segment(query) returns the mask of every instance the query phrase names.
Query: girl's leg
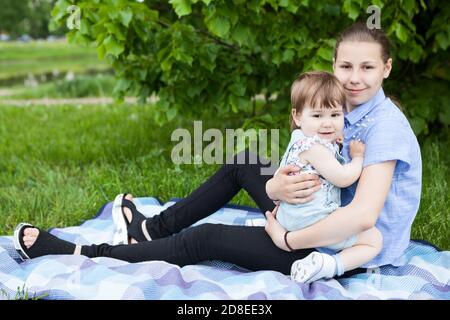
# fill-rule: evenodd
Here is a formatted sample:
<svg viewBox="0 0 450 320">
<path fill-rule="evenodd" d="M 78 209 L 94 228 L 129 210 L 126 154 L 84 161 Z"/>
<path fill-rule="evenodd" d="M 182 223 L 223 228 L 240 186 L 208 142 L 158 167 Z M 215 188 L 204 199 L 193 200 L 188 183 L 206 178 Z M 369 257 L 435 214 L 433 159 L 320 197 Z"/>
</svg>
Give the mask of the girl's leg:
<svg viewBox="0 0 450 320">
<path fill-rule="evenodd" d="M 304 257 L 313 251 L 312 249 L 300 250 L 292 253 L 282 250 L 275 246 L 263 227 L 251 227 L 214 224 L 203 224 L 198 226 L 192 227 L 172 236 L 134 244 L 113 246 L 106 244 L 86 246 L 82 246 L 81 253 L 89 257 L 105 256 L 127 261 L 134 262 L 161 260 L 181 266 L 189 265 L 208 260 L 220 260 L 230 262 L 250 270 L 272 270 L 281 272 L 289 275 L 291 264 L 296 260 Z"/>
<path fill-rule="evenodd" d="M 106 244 L 85 246 L 81 246 L 81 250 L 72 243 L 51 236 L 45 231 L 29 228 L 29 237 L 23 239 L 27 246 L 31 258 L 49 254 L 82 254 L 89 257 L 96 257 L 105 256 L 131 262 L 137 262 L 159 260 L 183 266 L 207 260 L 220 260 L 232 263 L 252 271 L 265 270 L 271 270 L 280 272 L 284 274 L 289 274 L 294 261 L 302 259 L 312 253 L 314 249 L 306 249 L 293 252 L 287 252 L 276 247 L 265 231 L 263 227 L 251 227 L 216 224 L 203 224 L 198 226 L 192 227 L 172 236 L 151 241 L 146 241 L 134 244 L 113 246 Z M 361 268 L 352 272 L 365 272 Z M 344 276 L 350 276 L 347 272 Z"/>
<path fill-rule="evenodd" d="M 378 255 L 382 248 L 383 243 L 382 234 L 377 228 L 374 227 L 359 234 L 356 241 L 355 245 L 349 248 L 343 250 L 337 254 L 339 260 L 341 260 L 343 269 L 345 271 L 352 270 L 359 267 L 364 264 L 372 260 L 376 256 Z"/>
<path fill-rule="evenodd" d="M 238 160 L 239 154 L 235 156 L 232 164 L 225 164 L 211 177 L 187 197 L 179 201 L 172 206 L 163 211 L 158 215 L 146 220 L 146 227 L 151 239 L 163 238 L 176 233 L 215 212 L 228 203 L 242 188 L 247 191 L 252 198 L 256 203 L 262 212 L 268 211 L 272 211 L 275 206 L 272 200 L 268 198 L 265 189 L 265 184 L 273 176 L 261 175 L 261 167 L 270 167 L 270 163 L 264 166 L 256 155 L 251 155 L 247 150 L 243 152 L 245 156 L 245 164 L 238 164 Z M 250 163 L 250 154 L 252 158 L 257 160 L 255 164 Z"/>
</svg>

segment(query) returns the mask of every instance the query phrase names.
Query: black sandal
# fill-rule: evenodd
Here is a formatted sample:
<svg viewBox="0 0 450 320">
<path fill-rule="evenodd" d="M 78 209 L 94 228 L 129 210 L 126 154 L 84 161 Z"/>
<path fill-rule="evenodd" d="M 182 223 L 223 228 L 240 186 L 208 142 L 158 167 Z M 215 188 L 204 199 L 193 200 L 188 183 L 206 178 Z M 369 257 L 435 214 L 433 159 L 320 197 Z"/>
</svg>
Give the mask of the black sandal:
<svg viewBox="0 0 450 320">
<path fill-rule="evenodd" d="M 138 211 L 135 205 L 132 201 L 125 198 L 129 193 L 126 193 L 117 195 L 114 202 L 113 209 L 113 220 L 116 226 L 116 232 L 113 243 L 116 244 L 129 244 L 132 238 L 138 242 L 149 241 L 146 237 L 142 229 L 142 222 L 148 218 Z M 129 222 L 123 209 L 124 207 L 128 208 L 132 212 L 132 217 L 131 222 Z"/>
</svg>

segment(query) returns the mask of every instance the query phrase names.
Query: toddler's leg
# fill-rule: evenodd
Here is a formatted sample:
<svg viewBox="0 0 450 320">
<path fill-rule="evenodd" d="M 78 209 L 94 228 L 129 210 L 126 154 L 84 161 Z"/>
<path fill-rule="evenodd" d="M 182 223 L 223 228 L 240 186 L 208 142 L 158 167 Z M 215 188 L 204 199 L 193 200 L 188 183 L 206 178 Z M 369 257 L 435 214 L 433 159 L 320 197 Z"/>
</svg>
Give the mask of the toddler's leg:
<svg viewBox="0 0 450 320">
<path fill-rule="evenodd" d="M 382 248 L 383 243 L 382 234 L 377 228 L 374 227 L 359 234 L 356 241 L 355 245 L 349 248 L 343 250 L 337 254 L 337 259 L 340 259 L 344 272 L 355 269 L 368 262 L 378 255 Z"/>
<path fill-rule="evenodd" d="M 378 229 L 374 227 L 359 234 L 356 242 L 354 246 L 345 249 L 333 256 L 324 253 L 314 252 L 307 257 L 294 262 L 291 267 L 291 278 L 295 281 L 303 283 L 310 283 L 323 278 L 331 278 L 337 275 L 340 276 L 345 272 L 357 268 L 373 259 L 381 250 L 382 246 L 382 236 Z"/>
</svg>

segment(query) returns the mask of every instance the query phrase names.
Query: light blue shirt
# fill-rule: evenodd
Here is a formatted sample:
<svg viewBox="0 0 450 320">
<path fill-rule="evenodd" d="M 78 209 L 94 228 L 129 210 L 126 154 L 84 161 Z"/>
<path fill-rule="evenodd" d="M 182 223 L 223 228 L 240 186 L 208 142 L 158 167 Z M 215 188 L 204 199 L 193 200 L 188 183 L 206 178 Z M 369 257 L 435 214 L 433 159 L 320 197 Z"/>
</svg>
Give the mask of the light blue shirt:
<svg viewBox="0 0 450 320">
<path fill-rule="evenodd" d="M 359 139 L 366 144 L 365 156 L 363 167 L 391 160 L 397 160 L 390 190 L 376 224 L 383 236 L 383 248 L 379 255 L 362 267 L 370 268 L 388 264 L 397 265 L 403 264 L 401 257 L 409 243 L 412 223 L 418 211 L 421 192 L 421 183 L 422 169 L 420 147 L 407 119 L 403 114 L 384 93 L 381 88 L 376 95 L 369 101 L 357 107 L 352 112 L 345 114 L 344 141 L 344 147 L 341 153 L 348 163 L 350 159 L 349 150 L 349 141 Z M 343 207 L 352 201 L 356 191 L 358 181 L 349 187 L 341 190 L 341 201 Z"/>
</svg>

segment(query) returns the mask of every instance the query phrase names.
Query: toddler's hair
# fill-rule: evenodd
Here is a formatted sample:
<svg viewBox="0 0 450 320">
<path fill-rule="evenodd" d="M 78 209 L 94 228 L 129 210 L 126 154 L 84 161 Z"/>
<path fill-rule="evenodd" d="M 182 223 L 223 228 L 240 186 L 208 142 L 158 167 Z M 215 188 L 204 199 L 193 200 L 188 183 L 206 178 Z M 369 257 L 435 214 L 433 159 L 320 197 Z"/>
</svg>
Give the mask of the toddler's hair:
<svg viewBox="0 0 450 320">
<path fill-rule="evenodd" d="M 331 73 L 323 71 L 312 71 L 301 74 L 293 83 L 291 87 L 291 108 L 296 110 L 297 114 L 301 114 L 301 113 L 306 105 L 312 108 L 332 108 L 338 106 L 345 108 L 346 100 L 344 88 L 337 78 Z M 298 128 L 294 122 L 291 114 L 290 119 L 291 131 Z"/>
</svg>

